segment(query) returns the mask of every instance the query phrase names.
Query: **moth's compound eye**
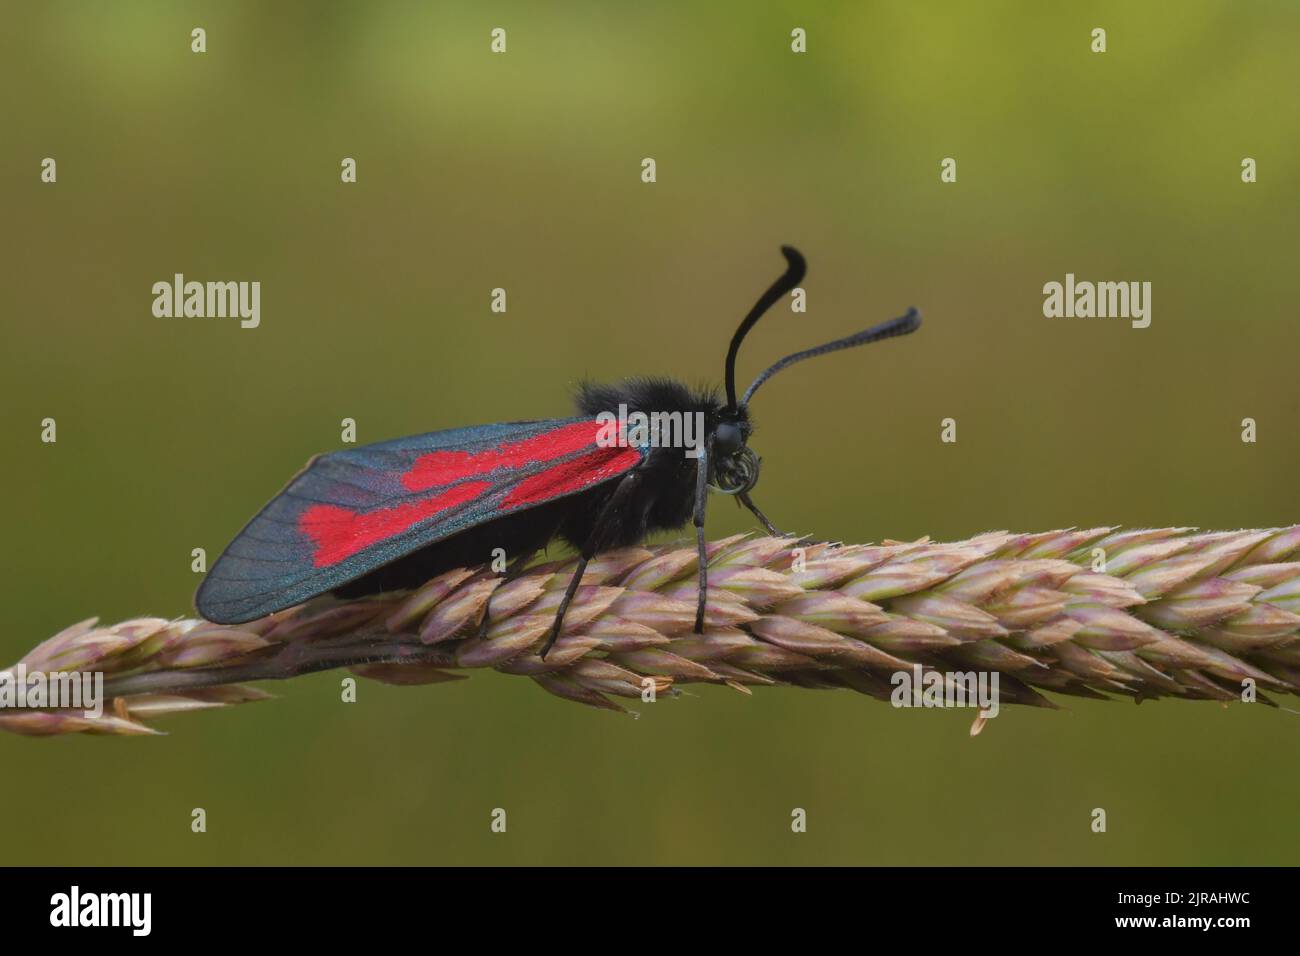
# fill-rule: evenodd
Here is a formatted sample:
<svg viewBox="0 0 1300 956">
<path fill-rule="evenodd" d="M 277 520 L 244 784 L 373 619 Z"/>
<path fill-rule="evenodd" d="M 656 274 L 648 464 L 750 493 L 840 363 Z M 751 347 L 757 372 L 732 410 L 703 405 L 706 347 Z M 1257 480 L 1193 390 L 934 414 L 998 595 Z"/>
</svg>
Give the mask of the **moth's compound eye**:
<svg viewBox="0 0 1300 956">
<path fill-rule="evenodd" d="M 739 426 L 732 422 L 722 422 L 716 427 L 713 438 L 713 446 L 715 454 L 725 457 L 733 455 L 743 446 L 743 435 Z"/>
</svg>

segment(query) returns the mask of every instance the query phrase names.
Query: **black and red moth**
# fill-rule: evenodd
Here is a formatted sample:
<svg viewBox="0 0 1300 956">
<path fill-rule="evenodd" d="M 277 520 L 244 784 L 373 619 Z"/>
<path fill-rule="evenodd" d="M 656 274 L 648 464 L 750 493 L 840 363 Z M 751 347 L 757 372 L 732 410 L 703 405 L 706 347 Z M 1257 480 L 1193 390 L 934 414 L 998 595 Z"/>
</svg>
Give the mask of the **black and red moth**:
<svg viewBox="0 0 1300 956">
<path fill-rule="evenodd" d="M 775 373 L 807 358 L 913 332 L 921 322 L 916 310 L 850 336 L 786 356 L 761 373 L 738 400 L 734 374 L 738 347 L 761 316 L 804 279 L 805 259 L 792 247 L 782 247 L 788 269 L 760 298 L 734 333 L 725 361 L 725 404 L 713 390 L 692 390 L 672 379 L 642 378 L 607 386 L 587 384 L 579 387 L 577 418 L 513 422 L 451 429 L 318 455 L 240 531 L 211 569 L 196 594 L 197 611 L 214 623 L 242 623 L 328 593 L 351 597 L 413 587 L 446 570 L 486 563 L 503 551 L 511 562 L 505 574 L 512 577 L 557 536 L 576 548 L 580 556 L 541 653 L 553 645 L 588 561 L 602 550 L 635 544 L 651 532 L 694 524 L 699 556 L 696 632 L 702 631 L 707 591 L 707 567 L 703 528 L 708 488 L 737 497 L 773 535 L 779 533 L 749 497 L 759 475 L 759 459 L 747 445 L 752 432 L 747 405 L 758 387 Z M 649 441 L 610 442 L 600 436 L 622 405 L 628 413 L 702 415 L 704 433 L 690 450 Z"/>
</svg>

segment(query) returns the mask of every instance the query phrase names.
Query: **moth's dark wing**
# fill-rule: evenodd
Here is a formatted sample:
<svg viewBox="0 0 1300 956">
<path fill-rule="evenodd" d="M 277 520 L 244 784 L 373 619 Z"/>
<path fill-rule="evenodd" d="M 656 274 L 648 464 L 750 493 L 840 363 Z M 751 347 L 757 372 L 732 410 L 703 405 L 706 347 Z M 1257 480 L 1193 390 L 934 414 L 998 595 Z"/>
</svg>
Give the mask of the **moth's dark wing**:
<svg viewBox="0 0 1300 956">
<path fill-rule="evenodd" d="M 317 456 L 248 523 L 212 567 L 194 598 L 198 612 L 218 624 L 245 622 L 323 594 L 414 551 L 486 522 L 582 491 L 626 473 L 642 461 L 644 450 L 600 441 L 603 423 L 588 418 L 495 424 L 435 432 Z"/>
</svg>

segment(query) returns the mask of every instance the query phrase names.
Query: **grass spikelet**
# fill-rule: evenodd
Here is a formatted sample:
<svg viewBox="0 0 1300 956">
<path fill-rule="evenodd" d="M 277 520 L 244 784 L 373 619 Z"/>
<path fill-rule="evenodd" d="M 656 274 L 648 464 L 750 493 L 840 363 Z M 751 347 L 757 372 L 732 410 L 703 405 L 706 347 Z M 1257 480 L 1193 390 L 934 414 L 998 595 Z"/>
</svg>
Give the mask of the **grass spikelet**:
<svg viewBox="0 0 1300 956">
<path fill-rule="evenodd" d="M 1044 692 L 1093 698 L 1241 700 L 1246 683 L 1270 693 L 1300 694 L 1300 526 L 1281 529 L 1207 533 L 1181 527 L 1125 531 L 1103 528 L 1023 534 L 991 532 L 952 544 L 920 541 L 846 546 L 791 538 L 735 536 L 708 545 L 711 586 L 704 634 L 693 634 L 697 572 L 694 546 L 632 547 L 600 555 L 591 564 L 566 618 L 564 633 L 545 660 L 539 654 L 573 561 L 538 564 L 509 582 L 483 568 L 450 571 L 409 592 L 348 601 L 325 599 L 235 627 L 188 619 L 141 618 L 110 625 L 84 620 L 38 645 L 0 678 L 12 685 L 18 673 L 94 671 L 104 674 L 105 705 L 99 718 L 66 709 L 0 710 L 0 729 L 35 736 L 71 733 L 149 735 L 148 719 L 263 700 L 269 694 L 245 684 L 343 667 L 364 678 L 397 685 L 445 684 L 481 667 L 523 677 L 559 698 L 625 713 L 615 699 L 676 694 L 681 684 L 712 683 L 743 691 L 780 684 L 816 689 L 845 688 L 879 699 L 891 699 L 891 675 L 919 666 L 942 677 L 974 668 L 999 674 L 1002 702 L 1055 708 Z"/>
</svg>

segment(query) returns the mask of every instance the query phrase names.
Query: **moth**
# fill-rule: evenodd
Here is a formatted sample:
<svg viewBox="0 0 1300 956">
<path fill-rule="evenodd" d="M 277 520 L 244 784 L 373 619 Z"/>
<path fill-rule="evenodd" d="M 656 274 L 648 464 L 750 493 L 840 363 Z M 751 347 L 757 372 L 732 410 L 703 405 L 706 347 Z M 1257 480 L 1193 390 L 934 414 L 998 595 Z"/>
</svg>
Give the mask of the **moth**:
<svg viewBox="0 0 1300 956">
<path fill-rule="evenodd" d="M 783 246 L 786 270 L 762 295 L 734 332 L 724 361 L 725 400 L 713 389 L 692 389 L 671 378 L 635 378 L 611 385 L 583 384 L 577 392 L 577 417 L 489 424 L 438 431 L 316 456 L 241 530 L 209 571 L 196 594 L 196 609 L 216 623 L 242 623 L 328 593 L 349 598 L 414 587 L 445 570 L 482 564 L 504 551 L 507 579 L 519 574 L 539 551 L 558 538 L 575 548 L 579 557 L 541 651 L 544 657 L 561 632 L 565 615 L 591 558 L 602 551 L 638 543 L 651 533 L 693 524 L 699 558 L 695 631 L 703 630 L 708 584 L 704 524 L 709 490 L 736 497 L 771 535 L 780 534 L 750 497 L 759 477 L 760 459 L 748 445 L 753 432 L 748 406 L 756 391 L 775 374 L 803 360 L 913 332 L 921 325 L 916 309 L 855 334 L 788 355 L 768 367 L 738 396 L 735 381 L 736 358 L 746 336 L 769 308 L 799 285 L 806 273 L 805 259 L 794 248 Z M 666 442 L 652 429 L 624 427 L 631 419 L 698 422 L 700 427 L 682 429 L 689 441 Z M 480 627 L 490 619 L 490 604 Z"/>
</svg>

